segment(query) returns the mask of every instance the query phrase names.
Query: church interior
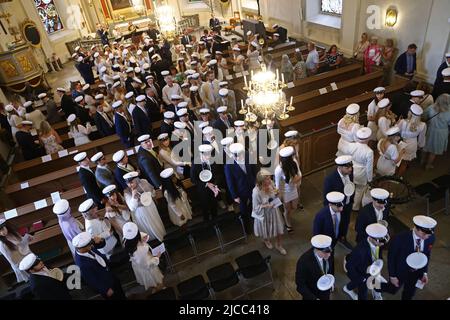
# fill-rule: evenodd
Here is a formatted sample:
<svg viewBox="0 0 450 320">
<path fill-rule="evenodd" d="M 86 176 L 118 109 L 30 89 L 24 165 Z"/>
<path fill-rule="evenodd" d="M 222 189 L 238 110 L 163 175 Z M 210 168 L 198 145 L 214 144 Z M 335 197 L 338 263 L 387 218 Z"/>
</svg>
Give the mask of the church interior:
<svg viewBox="0 0 450 320">
<path fill-rule="evenodd" d="M 450 0 L 0 0 L 0 300 L 232 300 L 450 300 L 450 156 L 448 148 L 450 121 Z"/>
</svg>

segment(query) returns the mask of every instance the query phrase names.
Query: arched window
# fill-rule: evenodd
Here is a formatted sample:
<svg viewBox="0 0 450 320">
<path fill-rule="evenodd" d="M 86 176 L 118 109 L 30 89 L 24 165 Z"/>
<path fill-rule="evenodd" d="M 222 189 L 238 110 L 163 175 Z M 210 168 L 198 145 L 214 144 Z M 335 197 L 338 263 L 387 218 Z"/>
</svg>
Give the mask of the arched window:
<svg viewBox="0 0 450 320">
<path fill-rule="evenodd" d="M 60 17 L 56 7 L 53 0 L 34 0 L 35 6 L 37 10 L 41 20 L 48 34 L 51 34 L 64 28 Z"/>
<path fill-rule="evenodd" d="M 322 13 L 340 15 L 342 15 L 342 0 L 321 0 L 321 9 Z"/>
</svg>

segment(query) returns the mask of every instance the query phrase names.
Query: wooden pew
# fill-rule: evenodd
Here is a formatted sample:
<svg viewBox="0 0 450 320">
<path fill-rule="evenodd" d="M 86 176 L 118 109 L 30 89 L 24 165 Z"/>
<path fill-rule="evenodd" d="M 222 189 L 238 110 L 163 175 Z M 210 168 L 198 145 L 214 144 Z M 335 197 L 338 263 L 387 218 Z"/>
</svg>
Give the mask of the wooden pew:
<svg viewBox="0 0 450 320">
<path fill-rule="evenodd" d="M 356 103 L 360 105 L 361 109 L 360 113 L 364 116 L 370 103 L 374 99 L 374 95 L 371 91 L 356 96 L 320 107 L 291 117 L 286 120 L 280 122 L 281 129 L 280 136 L 285 132 L 292 129 L 298 130 L 301 136 L 300 141 L 300 156 L 302 174 L 307 175 L 313 173 L 333 164 L 337 148 L 337 144 L 340 137 L 337 133 L 337 123 L 345 114 L 345 110 L 348 105 L 352 103 Z M 387 97 L 391 96 L 395 93 L 401 91 L 405 85 L 407 81 L 400 81 L 386 88 Z"/>
<path fill-rule="evenodd" d="M 26 180 L 43 174 L 48 173 L 73 165 L 73 157 L 76 153 L 85 151 L 88 152 L 97 152 L 101 151 L 106 154 L 115 152 L 116 151 L 123 147 L 122 143 L 117 135 L 113 135 L 96 140 L 86 144 L 68 149 L 68 155 L 60 158 L 57 153 L 49 155 L 50 161 L 43 162 L 41 158 L 34 159 L 15 164 L 13 167 L 14 172 L 20 180 Z"/>
</svg>

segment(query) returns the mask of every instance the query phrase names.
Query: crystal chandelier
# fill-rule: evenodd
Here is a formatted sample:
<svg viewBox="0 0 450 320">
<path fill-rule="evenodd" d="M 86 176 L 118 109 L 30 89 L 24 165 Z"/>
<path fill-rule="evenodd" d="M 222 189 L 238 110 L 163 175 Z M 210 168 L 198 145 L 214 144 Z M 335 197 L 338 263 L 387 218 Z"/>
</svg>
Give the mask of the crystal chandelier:
<svg viewBox="0 0 450 320">
<path fill-rule="evenodd" d="M 276 74 L 266 69 L 266 65 L 262 62 L 261 66 L 261 70 L 254 74 L 252 70 L 251 79 L 248 83 L 247 78 L 244 76 L 245 87 L 243 88 L 247 93 L 248 98 L 245 103 L 241 99 L 241 109 L 239 113 L 245 116 L 245 121 L 255 121 L 258 117 L 263 119 L 261 124 L 267 124 L 268 120 L 272 122 L 275 118 L 279 120 L 285 120 L 289 118 L 288 112 L 295 110 L 296 109 L 292 106 L 293 98 L 292 96 L 288 105 L 283 89 L 287 87 L 285 83 L 283 73 L 280 82 L 278 69 L 276 70 Z"/>
<path fill-rule="evenodd" d="M 145 10 L 144 0 L 130 0 L 130 4 L 132 5 L 134 11 L 138 13 L 138 14 L 142 14 L 146 11 Z"/>
<path fill-rule="evenodd" d="M 160 31 L 163 36 L 168 39 L 172 39 L 175 37 L 176 29 L 176 22 L 174 14 L 172 9 L 173 8 L 168 5 L 162 5 L 156 8 L 156 17 L 159 25 Z"/>
</svg>

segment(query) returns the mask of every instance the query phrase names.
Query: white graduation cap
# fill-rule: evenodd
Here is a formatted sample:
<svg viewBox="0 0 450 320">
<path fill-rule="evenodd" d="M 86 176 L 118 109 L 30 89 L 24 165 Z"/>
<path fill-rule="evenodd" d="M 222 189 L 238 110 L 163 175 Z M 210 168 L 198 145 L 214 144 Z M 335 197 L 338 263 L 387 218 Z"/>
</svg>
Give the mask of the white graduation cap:
<svg viewBox="0 0 450 320">
<path fill-rule="evenodd" d="M 95 163 L 96 162 L 101 159 L 104 155 L 103 152 L 99 152 L 97 153 L 93 156 L 92 156 L 90 160 Z"/>
<path fill-rule="evenodd" d="M 289 147 L 282 148 L 279 152 L 280 156 L 284 158 L 292 156 L 294 153 L 294 148 L 291 146 L 287 146 Z"/>
<path fill-rule="evenodd" d="M 134 95 L 134 93 L 130 91 L 131 92 L 128 92 L 125 96 L 126 99 L 129 99 L 133 97 Z"/>
<path fill-rule="evenodd" d="M 411 113 L 415 115 L 416 116 L 420 117 L 423 113 L 423 111 L 422 107 L 416 104 L 412 104 L 410 107 L 410 109 Z"/>
<path fill-rule="evenodd" d="M 427 265 L 428 261 L 428 258 L 424 253 L 420 252 L 414 252 L 407 256 L 406 261 L 407 265 L 413 269 L 418 270 L 423 268 Z"/>
<path fill-rule="evenodd" d="M 400 133 L 400 129 L 396 126 L 389 128 L 386 132 L 387 136 L 392 136 L 396 135 Z"/>
<path fill-rule="evenodd" d="M 234 140 L 233 139 L 232 137 L 225 137 L 227 138 L 223 138 L 220 142 L 222 146 L 226 146 L 232 144 Z"/>
<path fill-rule="evenodd" d="M 383 93 L 387 90 L 383 87 L 378 87 L 373 90 L 373 92 L 376 94 Z"/>
<path fill-rule="evenodd" d="M 168 133 L 160 133 L 162 134 L 158 135 L 157 139 L 160 141 L 165 140 L 169 137 Z"/>
<path fill-rule="evenodd" d="M 430 217 L 422 215 L 418 215 L 413 217 L 413 223 L 417 226 L 424 229 L 428 229 L 431 230 L 435 228 L 437 224 L 437 221 L 434 219 Z"/>
<path fill-rule="evenodd" d="M 346 155 L 342 155 L 344 156 L 340 156 L 335 159 L 335 163 L 339 166 L 343 166 L 352 163 L 352 156 Z"/>
<path fill-rule="evenodd" d="M 121 100 L 117 100 L 119 101 L 115 101 L 112 105 L 112 108 L 115 109 L 121 106 L 122 106 L 123 102 Z"/>
<path fill-rule="evenodd" d="M 378 102 L 378 105 L 377 105 L 379 109 L 381 109 L 385 108 L 390 105 L 390 100 L 387 98 L 385 98 Z"/>
<path fill-rule="evenodd" d="M 73 161 L 80 162 L 82 161 L 87 157 L 87 153 L 86 152 L 83 152 L 76 154 L 73 159 L 75 160 Z"/>
<path fill-rule="evenodd" d="M 203 144 L 198 147 L 198 150 L 202 153 L 207 153 L 212 152 L 213 148 L 211 145 L 207 144 Z"/>
<path fill-rule="evenodd" d="M 142 102 L 146 100 L 146 99 L 145 95 L 140 95 L 136 97 L 136 102 Z"/>
<path fill-rule="evenodd" d="M 234 143 L 230 145 L 229 150 L 231 153 L 235 154 L 239 154 L 243 152 L 244 152 L 245 148 L 244 147 L 241 143 Z"/>
<path fill-rule="evenodd" d="M 367 127 L 362 127 L 364 128 L 360 128 L 357 132 L 356 135 L 359 140 L 366 140 L 370 138 L 372 134 L 372 130 L 371 129 Z"/>
<path fill-rule="evenodd" d="M 131 222 L 128 222 L 124 224 L 122 229 L 123 233 L 123 238 L 127 240 L 132 240 L 138 235 L 139 229 L 138 231 L 138 227 L 135 223 Z"/>
<path fill-rule="evenodd" d="M 225 88 L 223 88 L 219 90 L 219 94 L 221 97 L 225 97 L 229 94 L 229 90 Z"/>
<path fill-rule="evenodd" d="M 84 98 L 81 94 L 80 96 L 77 96 L 74 100 L 76 103 L 80 103 Z"/>
<path fill-rule="evenodd" d="M 107 195 L 111 193 L 117 189 L 116 185 L 112 184 L 110 185 L 109 185 L 104 188 L 103 187 L 102 193 L 105 195 Z"/>
<path fill-rule="evenodd" d="M 126 180 L 130 180 L 135 178 L 139 176 L 139 173 L 135 171 L 131 172 L 130 172 L 124 175 L 123 174 L 123 179 Z"/>
<path fill-rule="evenodd" d="M 343 193 L 334 191 L 333 192 L 329 192 L 326 196 L 327 201 L 332 204 L 340 204 L 344 201 L 345 197 L 345 196 Z"/>
<path fill-rule="evenodd" d="M 346 113 L 350 115 L 354 115 L 358 113 L 360 110 L 360 106 L 358 104 L 352 103 L 354 104 L 350 104 L 346 109 Z"/>
<path fill-rule="evenodd" d="M 380 239 L 385 238 L 388 232 L 388 229 L 383 225 L 379 223 L 375 223 L 368 225 L 365 230 L 368 236 L 369 236 L 376 239 Z"/>
<path fill-rule="evenodd" d="M 173 119 L 175 117 L 175 113 L 171 111 L 165 111 L 163 115 L 165 119 Z"/>
<path fill-rule="evenodd" d="M 170 177 L 174 174 L 174 169 L 172 168 L 168 168 L 166 169 L 162 171 L 161 170 L 160 177 L 166 179 Z"/>
<path fill-rule="evenodd" d="M 59 199 L 54 205 L 52 211 L 53 209 L 53 213 L 59 215 L 65 213 L 69 208 L 69 202 L 65 199 Z"/>
<path fill-rule="evenodd" d="M 146 134 L 139 136 L 137 140 L 137 141 L 141 143 L 150 139 L 150 135 L 149 134 Z"/>
<path fill-rule="evenodd" d="M 92 237 L 90 233 L 88 232 L 81 232 L 72 239 L 72 245 L 76 248 L 81 248 L 85 247 L 91 243 L 92 239 Z"/>
<path fill-rule="evenodd" d="M 37 257 L 34 253 L 30 253 L 27 255 L 20 261 L 19 266 L 19 270 L 23 271 L 27 271 L 32 268 L 38 258 Z"/>
<path fill-rule="evenodd" d="M 322 291 L 326 291 L 331 289 L 334 286 L 335 280 L 334 276 L 330 274 L 325 274 L 318 279 L 317 284 L 317 288 Z"/>
<path fill-rule="evenodd" d="M 124 150 L 120 150 L 114 153 L 112 158 L 114 162 L 118 163 L 119 162 L 125 157 L 125 152 Z"/>
<path fill-rule="evenodd" d="M 425 94 L 425 92 L 421 90 L 415 90 L 413 91 L 409 94 L 413 97 L 423 97 Z"/>
</svg>

